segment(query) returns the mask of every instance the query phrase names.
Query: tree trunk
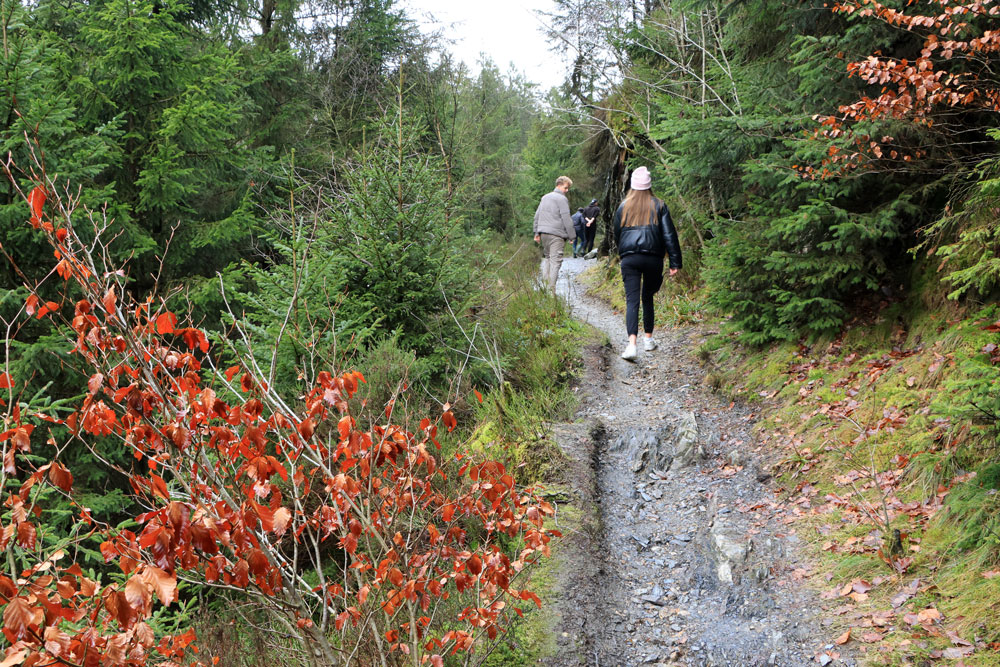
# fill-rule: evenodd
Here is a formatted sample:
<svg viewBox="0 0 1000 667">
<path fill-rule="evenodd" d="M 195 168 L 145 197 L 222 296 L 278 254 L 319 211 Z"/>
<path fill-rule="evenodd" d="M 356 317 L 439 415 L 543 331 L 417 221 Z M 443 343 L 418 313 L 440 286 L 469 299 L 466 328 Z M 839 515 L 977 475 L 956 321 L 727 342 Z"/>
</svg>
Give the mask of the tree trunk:
<svg viewBox="0 0 1000 667">
<path fill-rule="evenodd" d="M 602 218 L 604 230 L 604 236 L 598 251 L 599 256 L 608 256 L 617 250 L 613 232 L 613 216 L 624 196 L 626 179 L 629 175 L 625 165 L 627 154 L 627 148 L 620 148 L 610 171 L 606 179 L 604 192 L 602 200 Z"/>
<path fill-rule="evenodd" d="M 317 625 L 313 624 L 301 630 L 306 650 L 308 654 L 309 667 L 337 667 L 343 663 L 334 651 L 327 638 Z"/>
</svg>

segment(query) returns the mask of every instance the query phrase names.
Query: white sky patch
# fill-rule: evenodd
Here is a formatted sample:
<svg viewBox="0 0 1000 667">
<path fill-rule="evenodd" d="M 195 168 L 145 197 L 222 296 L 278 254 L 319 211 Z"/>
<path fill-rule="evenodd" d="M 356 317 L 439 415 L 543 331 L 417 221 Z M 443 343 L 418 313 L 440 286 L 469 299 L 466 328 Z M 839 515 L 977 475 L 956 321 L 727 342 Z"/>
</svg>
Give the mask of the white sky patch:
<svg viewBox="0 0 1000 667">
<path fill-rule="evenodd" d="M 543 33 L 542 17 L 536 15 L 535 10 L 549 11 L 553 8 L 550 0 L 502 0 L 498 3 L 481 0 L 401 0 L 400 4 L 424 31 L 441 28 L 445 39 L 453 43 L 446 47 L 456 59 L 465 62 L 474 76 L 480 71 L 479 62 L 482 54 L 489 56 L 503 73 L 507 73 L 511 64 L 529 80 L 538 84 L 542 94 L 565 79 L 565 63 L 559 55 L 548 50 L 549 45 Z"/>
</svg>

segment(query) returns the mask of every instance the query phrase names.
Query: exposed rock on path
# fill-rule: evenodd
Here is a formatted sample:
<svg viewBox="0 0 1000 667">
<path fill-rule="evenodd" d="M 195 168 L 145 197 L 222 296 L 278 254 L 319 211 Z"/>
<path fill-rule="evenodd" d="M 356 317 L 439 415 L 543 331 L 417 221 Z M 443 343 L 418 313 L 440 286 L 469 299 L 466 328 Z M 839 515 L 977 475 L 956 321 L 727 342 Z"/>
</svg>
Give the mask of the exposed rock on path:
<svg viewBox="0 0 1000 667">
<path fill-rule="evenodd" d="M 760 523 L 748 509 L 774 496 L 762 481 L 753 452 L 752 417 L 744 407 L 729 405 L 702 387 L 702 371 L 691 355 L 690 330 L 657 331 L 658 350 L 641 353 L 634 364 L 619 358 L 625 340 L 623 316 L 586 294 L 575 278 L 589 262 L 573 258 L 564 261 L 558 290 L 571 302 L 575 316 L 607 334 L 613 345 L 589 349 L 578 423 L 558 426 L 553 434 L 573 462 L 572 477 L 585 514 L 582 530 L 566 539 L 559 581 L 557 655 L 549 665 L 668 665 L 797 666 L 814 665 L 828 638 L 816 618 L 819 601 L 791 581 L 798 541 L 780 526 Z M 843 656 L 835 664 L 855 664 Z"/>
</svg>

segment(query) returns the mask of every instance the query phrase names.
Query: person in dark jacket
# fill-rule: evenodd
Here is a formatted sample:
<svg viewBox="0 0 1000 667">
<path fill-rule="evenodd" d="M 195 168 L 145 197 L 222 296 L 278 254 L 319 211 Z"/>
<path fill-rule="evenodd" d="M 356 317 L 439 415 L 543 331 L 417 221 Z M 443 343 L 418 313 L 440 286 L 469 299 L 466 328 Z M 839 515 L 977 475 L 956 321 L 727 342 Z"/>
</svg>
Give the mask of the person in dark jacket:
<svg viewBox="0 0 1000 667">
<path fill-rule="evenodd" d="M 573 245 L 573 258 L 581 256 L 586 245 L 585 226 L 583 215 L 584 208 L 579 208 L 571 217 L 576 235 Z"/>
<path fill-rule="evenodd" d="M 638 309 L 641 295 L 644 333 L 643 347 L 647 352 L 656 349 L 657 344 L 652 336 L 654 325 L 653 297 L 662 284 L 664 256 L 669 256 L 669 274 L 673 277 L 682 266 L 681 251 L 667 205 L 652 195 L 650 173 L 646 167 L 639 167 L 631 175 L 631 189 L 613 216 L 613 230 L 619 254 L 626 299 L 626 326 L 629 341 L 621 357 L 631 361 L 637 357 Z"/>
<path fill-rule="evenodd" d="M 597 199 L 592 199 L 589 205 L 583 209 L 583 216 L 585 224 L 585 229 L 586 243 L 582 254 L 589 253 L 593 248 L 598 224 L 597 221 L 601 209 L 597 204 Z"/>
</svg>

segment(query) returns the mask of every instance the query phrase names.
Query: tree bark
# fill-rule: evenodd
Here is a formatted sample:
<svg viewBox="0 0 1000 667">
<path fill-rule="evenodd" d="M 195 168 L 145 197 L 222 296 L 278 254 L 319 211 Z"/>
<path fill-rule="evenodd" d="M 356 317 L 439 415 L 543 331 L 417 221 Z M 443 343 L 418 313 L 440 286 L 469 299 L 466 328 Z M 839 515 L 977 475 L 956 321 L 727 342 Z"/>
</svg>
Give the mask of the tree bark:
<svg viewBox="0 0 1000 667">
<path fill-rule="evenodd" d="M 598 250 L 599 256 L 608 256 L 617 250 L 613 232 L 613 216 L 624 196 L 625 188 L 625 182 L 629 174 L 626 167 L 627 148 L 619 148 L 617 156 L 606 179 L 604 193 L 602 199 L 602 219 L 604 230 L 604 236 Z"/>
</svg>

